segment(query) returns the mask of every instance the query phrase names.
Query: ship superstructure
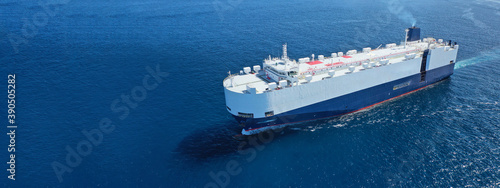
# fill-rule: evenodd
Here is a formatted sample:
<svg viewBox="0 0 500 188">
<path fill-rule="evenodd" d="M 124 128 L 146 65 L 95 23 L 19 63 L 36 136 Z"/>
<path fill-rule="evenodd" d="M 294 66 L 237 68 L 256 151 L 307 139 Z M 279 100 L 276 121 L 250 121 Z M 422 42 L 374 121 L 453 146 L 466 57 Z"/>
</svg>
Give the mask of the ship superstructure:
<svg viewBox="0 0 500 188">
<path fill-rule="evenodd" d="M 350 50 L 346 52 L 332 53 L 328 56 L 321 55 L 302 58 L 295 60 L 290 59 L 287 54 L 287 44 L 283 46 L 282 58 L 266 58 L 262 66 L 245 67 L 237 74 L 230 74 L 223 82 L 225 92 L 227 109 L 243 127 L 243 134 L 254 134 L 266 129 L 292 123 L 335 116 L 353 112 L 426 86 L 448 77 L 452 74 L 459 46 L 451 41 L 437 40 L 433 38 L 420 39 L 420 28 L 413 27 L 406 30 L 406 40 L 400 44 L 393 43 L 373 49 L 368 47 L 361 50 Z"/>
</svg>

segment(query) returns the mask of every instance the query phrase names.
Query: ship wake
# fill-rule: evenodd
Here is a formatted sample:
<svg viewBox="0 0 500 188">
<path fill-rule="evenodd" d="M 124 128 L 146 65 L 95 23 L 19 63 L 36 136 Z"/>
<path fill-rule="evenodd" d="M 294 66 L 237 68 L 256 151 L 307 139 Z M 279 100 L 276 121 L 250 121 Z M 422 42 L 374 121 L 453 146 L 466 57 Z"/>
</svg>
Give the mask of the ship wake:
<svg viewBox="0 0 500 188">
<path fill-rule="evenodd" d="M 479 63 L 495 60 L 500 60 L 500 47 L 490 51 L 482 52 L 481 51 L 481 55 L 467 59 L 460 61 L 457 62 L 455 66 L 455 69 L 459 69 L 465 67 Z"/>
</svg>

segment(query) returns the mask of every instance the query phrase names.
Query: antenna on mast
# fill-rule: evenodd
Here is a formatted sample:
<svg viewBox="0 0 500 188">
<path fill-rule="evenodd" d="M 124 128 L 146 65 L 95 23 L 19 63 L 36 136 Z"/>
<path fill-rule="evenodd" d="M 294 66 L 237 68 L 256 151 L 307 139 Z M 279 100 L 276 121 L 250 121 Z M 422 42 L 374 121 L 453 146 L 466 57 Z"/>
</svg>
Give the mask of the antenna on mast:
<svg viewBox="0 0 500 188">
<path fill-rule="evenodd" d="M 287 44 L 286 42 L 283 46 L 283 57 L 281 58 L 285 59 L 288 59 L 287 52 Z"/>
</svg>

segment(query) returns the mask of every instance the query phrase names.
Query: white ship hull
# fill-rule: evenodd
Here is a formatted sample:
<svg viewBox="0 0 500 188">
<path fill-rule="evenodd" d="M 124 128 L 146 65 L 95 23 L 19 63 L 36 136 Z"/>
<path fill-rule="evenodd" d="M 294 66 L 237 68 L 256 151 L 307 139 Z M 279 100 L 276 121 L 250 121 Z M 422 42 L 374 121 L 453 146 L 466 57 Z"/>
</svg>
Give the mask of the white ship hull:
<svg viewBox="0 0 500 188">
<path fill-rule="evenodd" d="M 452 75 L 458 49 L 458 44 L 455 49 L 443 46 L 428 50 L 421 55 L 412 59 L 406 59 L 400 62 L 368 68 L 356 67 L 354 71 L 348 72 L 341 76 L 329 78 L 314 82 L 314 81 L 281 89 L 252 94 L 247 92 L 236 92 L 229 87 L 225 87 L 226 104 L 228 110 L 244 128 L 242 134 L 254 134 L 265 129 L 274 128 L 280 125 L 340 115 L 356 111 L 418 89 L 437 82 Z M 230 81 L 226 79 L 224 84 L 228 85 Z"/>
</svg>

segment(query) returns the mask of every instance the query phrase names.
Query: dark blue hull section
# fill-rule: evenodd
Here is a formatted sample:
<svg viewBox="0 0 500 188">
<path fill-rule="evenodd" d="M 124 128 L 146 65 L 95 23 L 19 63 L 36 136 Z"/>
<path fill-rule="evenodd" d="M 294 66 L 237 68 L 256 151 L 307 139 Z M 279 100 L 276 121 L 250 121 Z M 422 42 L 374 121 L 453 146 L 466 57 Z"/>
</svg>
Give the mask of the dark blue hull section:
<svg viewBox="0 0 500 188">
<path fill-rule="evenodd" d="M 327 100 L 314 104 L 303 107 L 277 115 L 271 117 L 261 118 L 243 118 L 238 116 L 234 116 L 237 121 L 244 126 L 244 131 L 251 131 L 266 127 L 288 124 L 311 120 L 337 116 L 357 111 L 364 108 L 387 100 L 424 87 L 432 84 L 449 77 L 453 74 L 454 64 L 451 64 L 432 70 L 426 72 L 425 77 L 425 81 L 421 81 L 421 73 L 369 88 L 342 96 Z"/>
</svg>

